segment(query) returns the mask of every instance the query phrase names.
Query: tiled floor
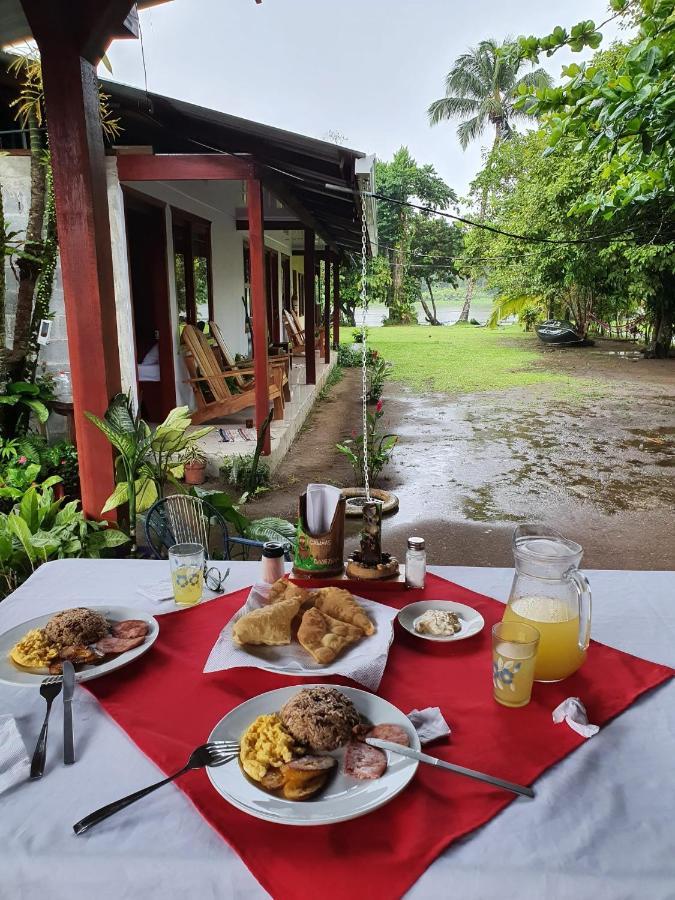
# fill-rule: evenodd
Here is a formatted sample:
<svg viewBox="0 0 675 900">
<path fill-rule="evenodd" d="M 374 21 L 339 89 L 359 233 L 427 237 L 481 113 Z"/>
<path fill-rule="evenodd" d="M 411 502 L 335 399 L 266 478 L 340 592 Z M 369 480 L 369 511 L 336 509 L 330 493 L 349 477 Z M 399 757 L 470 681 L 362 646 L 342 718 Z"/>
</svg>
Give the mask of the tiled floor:
<svg viewBox="0 0 675 900">
<path fill-rule="evenodd" d="M 305 385 L 305 374 L 304 359 L 297 360 L 291 372 L 291 384 L 292 400 L 286 403 L 283 421 L 271 421 L 271 456 L 264 458 L 272 471 L 277 467 L 290 447 L 295 437 L 308 415 L 331 370 L 336 363 L 337 355 L 334 351 L 331 355 L 331 362 L 327 365 L 317 354 L 316 369 L 316 385 Z M 215 426 L 214 430 L 200 441 L 201 448 L 207 457 L 209 475 L 216 475 L 224 455 L 253 453 L 256 439 L 246 440 L 237 433 L 240 428 L 251 434 L 246 428 L 246 421 L 254 417 L 254 409 L 250 408 L 211 424 Z M 235 441 L 224 442 L 219 433 L 219 428 L 235 434 Z"/>
</svg>

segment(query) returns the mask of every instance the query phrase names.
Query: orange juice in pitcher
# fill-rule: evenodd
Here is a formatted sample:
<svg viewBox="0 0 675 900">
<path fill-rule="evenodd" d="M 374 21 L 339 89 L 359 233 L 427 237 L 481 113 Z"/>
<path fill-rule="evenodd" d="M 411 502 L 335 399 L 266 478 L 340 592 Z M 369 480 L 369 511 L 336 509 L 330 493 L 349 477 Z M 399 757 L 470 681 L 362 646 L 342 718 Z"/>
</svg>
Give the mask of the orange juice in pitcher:
<svg viewBox="0 0 675 900">
<path fill-rule="evenodd" d="M 556 681 L 564 679 L 579 669 L 585 659 L 590 638 L 591 596 L 587 578 L 577 570 L 584 550 L 579 545 L 539 526 L 526 525 L 516 528 L 514 535 L 515 576 L 503 621 L 519 621 L 535 627 L 540 634 L 534 677 L 538 681 Z"/>
</svg>

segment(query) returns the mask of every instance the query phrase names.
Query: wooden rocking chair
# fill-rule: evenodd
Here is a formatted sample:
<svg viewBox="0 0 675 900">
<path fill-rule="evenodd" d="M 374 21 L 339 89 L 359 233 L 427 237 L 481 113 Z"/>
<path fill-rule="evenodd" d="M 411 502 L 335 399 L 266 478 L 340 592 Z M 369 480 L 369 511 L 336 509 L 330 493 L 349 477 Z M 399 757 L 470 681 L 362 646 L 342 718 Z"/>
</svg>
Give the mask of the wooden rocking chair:
<svg viewBox="0 0 675 900">
<path fill-rule="evenodd" d="M 209 331 L 222 358 L 223 365 L 237 373 L 241 367 L 252 368 L 254 364 L 251 358 L 238 363 L 224 339 L 219 326 L 215 321 L 209 321 Z M 268 356 L 268 363 L 270 367 L 279 367 L 282 372 L 282 385 L 284 399 L 290 403 L 291 395 L 289 382 L 290 366 L 290 356 L 286 353 Z M 246 390 L 250 382 L 250 377 L 239 374 L 235 374 L 235 383 L 239 389 Z"/>
<path fill-rule="evenodd" d="M 188 324 L 184 326 L 181 336 L 181 342 L 184 347 L 184 360 L 190 376 L 187 380 L 194 393 L 197 409 L 191 415 L 192 424 L 196 424 L 216 420 L 244 409 L 255 406 L 255 390 L 254 371 L 252 367 L 231 369 L 221 365 L 207 338 L 200 329 Z M 275 366 L 268 369 L 268 395 L 273 404 L 273 417 L 276 421 L 284 418 L 283 372 L 281 367 Z M 246 382 L 243 388 L 239 388 L 237 379 L 250 376 L 251 380 Z M 236 386 L 240 392 L 232 390 Z"/>
<path fill-rule="evenodd" d="M 301 323 L 298 315 L 294 310 L 288 311 L 284 310 L 284 322 L 292 344 L 297 340 L 302 346 L 302 351 L 293 351 L 304 353 L 306 340 L 305 331 Z M 316 343 L 315 350 L 323 354 L 325 347 L 325 328 L 322 326 L 315 329 L 315 335 Z"/>
</svg>

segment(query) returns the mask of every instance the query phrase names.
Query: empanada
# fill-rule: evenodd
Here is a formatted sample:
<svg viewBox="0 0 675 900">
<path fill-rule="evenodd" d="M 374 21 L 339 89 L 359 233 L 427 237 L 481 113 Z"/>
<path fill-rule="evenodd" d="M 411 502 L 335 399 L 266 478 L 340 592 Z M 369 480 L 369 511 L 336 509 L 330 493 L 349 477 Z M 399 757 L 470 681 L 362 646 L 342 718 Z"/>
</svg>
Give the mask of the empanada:
<svg viewBox="0 0 675 900">
<path fill-rule="evenodd" d="M 363 631 L 356 626 L 337 620 L 315 608 L 311 608 L 304 613 L 297 635 L 299 643 L 310 653 L 318 663 L 325 665 L 330 663 L 348 646 L 363 637 Z"/>
<path fill-rule="evenodd" d="M 298 612 L 300 607 L 300 601 L 296 597 L 282 600 L 270 605 L 254 610 L 240 618 L 233 626 L 232 633 L 233 640 L 240 645 L 250 644 L 259 645 L 283 645 L 291 643 L 291 622 Z"/>
<path fill-rule="evenodd" d="M 375 627 L 362 608 L 348 591 L 334 587 L 320 588 L 315 593 L 315 605 L 317 609 L 330 616 L 341 621 L 358 627 L 368 636 L 375 632 Z"/>
<path fill-rule="evenodd" d="M 311 593 L 295 585 L 286 579 L 283 578 L 276 581 L 270 588 L 268 596 L 268 603 L 274 604 L 287 599 L 298 599 L 301 605 L 309 605 L 310 597 Z"/>
</svg>

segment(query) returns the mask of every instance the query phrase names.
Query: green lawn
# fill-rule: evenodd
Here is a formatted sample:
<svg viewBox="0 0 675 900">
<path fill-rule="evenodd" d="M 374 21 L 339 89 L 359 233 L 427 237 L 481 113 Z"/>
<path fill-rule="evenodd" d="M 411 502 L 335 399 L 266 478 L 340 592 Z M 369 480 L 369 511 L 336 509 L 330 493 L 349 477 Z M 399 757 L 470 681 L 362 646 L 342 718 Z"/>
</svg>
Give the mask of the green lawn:
<svg viewBox="0 0 675 900">
<path fill-rule="evenodd" d="M 537 339 L 535 335 L 524 333 L 518 325 L 492 330 L 465 325 L 440 327 L 420 326 L 407 326 L 370 328 L 368 338 L 369 344 L 395 365 L 391 379 L 401 381 L 416 389 L 446 392 L 450 394 L 507 389 L 529 385 L 551 383 L 569 385 L 570 380 L 567 376 L 547 371 L 531 364 L 541 360 L 541 355 L 535 350 Z"/>
</svg>

